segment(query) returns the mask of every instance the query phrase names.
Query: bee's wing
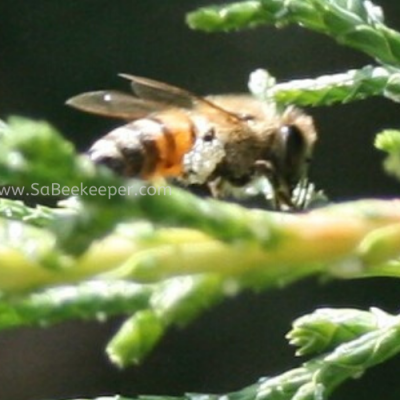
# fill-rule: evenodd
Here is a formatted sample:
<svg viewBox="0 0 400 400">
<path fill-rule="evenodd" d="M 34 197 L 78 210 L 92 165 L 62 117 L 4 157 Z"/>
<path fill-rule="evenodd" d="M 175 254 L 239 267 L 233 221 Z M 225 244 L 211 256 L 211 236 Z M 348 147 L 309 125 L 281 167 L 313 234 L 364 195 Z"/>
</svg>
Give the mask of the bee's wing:
<svg viewBox="0 0 400 400">
<path fill-rule="evenodd" d="M 230 112 L 209 100 L 183 89 L 165 83 L 142 77 L 125 74 L 120 74 L 120 76 L 131 81 L 131 85 L 133 92 L 140 98 L 149 101 L 165 104 L 166 107 L 179 107 L 189 109 L 194 109 L 194 108 L 211 110 L 226 119 L 238 122 L 240 121 L 240 117 L 234 113 Z"/>
<path fill-rule="evenodd" d="M 128 120 L 133 120 L 147 116 L 150 113 L 162 110 L 166 108 L 166 105 L 158 102 L 139 98 L 121 92 L 107 90 L 103 91 L 97 91 L 84 93 L 71 98 L 65 104 L 78 109 L 87 112 L 100 115 Z"/>
</svg>

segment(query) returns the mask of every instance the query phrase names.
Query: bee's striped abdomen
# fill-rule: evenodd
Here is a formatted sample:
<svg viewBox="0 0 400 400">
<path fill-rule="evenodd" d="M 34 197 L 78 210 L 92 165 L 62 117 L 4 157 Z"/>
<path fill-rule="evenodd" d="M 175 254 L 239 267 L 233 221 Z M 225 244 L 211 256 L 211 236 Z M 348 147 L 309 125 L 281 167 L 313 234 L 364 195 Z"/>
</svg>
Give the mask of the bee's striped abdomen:
<svg viewBox="0 0 400 400">
<path fill-rule="evenodd" d="M 160 113 L 151 117 L 136 121 L 132 125 L 136 128 L 139 124 L 141 131 L 140 138 L 146 154 L 144 165 L 140 175 L 146 179 L 157 176 L 169 177 L 174 176 L 180 176 L 183 170 L 183 157 L 192 148 L 195 138 L 195 130 L 194 125 L 189 116 L 182 112 L 178 111 L 176 112 Z"/>
<path fill-rule="evenodd" d="M 95 143 L 89 151 L 90 159 L 99 164 L 104 164 L 116 172 L 123 175 L 145 179 L 151 179 L 157 177 L 179 177 L 183 171 L 183 157 L 193 146 L 195 139 L 195 126 L 191 119 L 185 112 L 179 111 L 173 112 L 157 113 L 150 117 L 137 120 L 116 129 Z"/>
</svg>

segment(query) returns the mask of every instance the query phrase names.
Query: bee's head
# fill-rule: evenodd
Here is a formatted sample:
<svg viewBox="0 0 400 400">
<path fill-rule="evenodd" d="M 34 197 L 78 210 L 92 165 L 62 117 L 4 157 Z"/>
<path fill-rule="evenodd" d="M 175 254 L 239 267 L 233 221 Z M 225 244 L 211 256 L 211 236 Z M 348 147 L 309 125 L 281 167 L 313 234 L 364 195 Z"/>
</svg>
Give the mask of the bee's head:
<svg viewBox="0 0 400 400">
<path fill-rule="evenodd" d="M 278 152 L 279 156 L 276 160 L 277 163 L 276 168 L 279 170 L 283 180 L 291 189 L 307 174 L 308 167 L 311 161 L 313 149 L 316 139 L 316 132 L 312 118 L 294 107 L 289 107 L 284 113 L 282 119 L 282 124 L 278 129 L 276 137 L 277 145 L 279 148 Z"/>
<path fill-rule="evenodd" d="M 276 199 L 278 203 L 287 205 L 290 209 L 292 206 L 292 193 L 297 184 L 307 177 L 308 168 L 311 161 L 312 153 L 316 137 L 316 133 L 312 118 L 306 115 L 296 108 L 290 107 L 282 114 L 272 138 L 272 142 L 267 154 L 264 162 L 266 174 L 274 188 Z"/>
</svg>

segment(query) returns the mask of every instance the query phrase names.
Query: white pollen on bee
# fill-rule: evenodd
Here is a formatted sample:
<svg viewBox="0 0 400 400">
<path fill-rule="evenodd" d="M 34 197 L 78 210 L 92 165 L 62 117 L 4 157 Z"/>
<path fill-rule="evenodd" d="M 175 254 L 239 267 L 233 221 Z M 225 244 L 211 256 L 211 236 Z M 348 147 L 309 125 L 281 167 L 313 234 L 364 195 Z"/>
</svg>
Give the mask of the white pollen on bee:
<svg viewBox="0 0 400 400">
<path fill-rule="evenodd" d="M 190 184 L 200 184 L 205 183 L 212 174 L 225 155 L 224 147 L 220 140 L 216 138 L 205 141 L 203 137 L 198 137 L 191 151 L 185 155 L 183 160 L 185 181 Z"/>
</svg>

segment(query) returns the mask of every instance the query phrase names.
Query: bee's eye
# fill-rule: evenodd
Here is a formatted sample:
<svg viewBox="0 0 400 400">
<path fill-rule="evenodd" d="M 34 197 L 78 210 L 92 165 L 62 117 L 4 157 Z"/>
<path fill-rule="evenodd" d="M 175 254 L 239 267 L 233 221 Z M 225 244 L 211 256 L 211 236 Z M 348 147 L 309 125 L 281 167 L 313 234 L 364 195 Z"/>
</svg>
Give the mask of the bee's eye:
<svg viewBox="0 0 400 400">
<path fill-rule="evenodd" d="M 299 175 L 305 164 L 305 162 L 307 147 L 302 131 L 295 125 L 285 125 L 280 128 L 280 135 L 283 151 L 283 163 L 288 174 L 292 175 L 294 176 L 289 177 L 289 180 L 293 181 L 297 180 Z"/>
<path fill-rule="evenodd" d="M 300 129 L 295 125 L 283 125 L 280 130 L 280 134 L 286 150 L 286 154 L 289 159 L 299 153 L 303 153 L 305 145 L 304 137 Z"/>
</svg>

